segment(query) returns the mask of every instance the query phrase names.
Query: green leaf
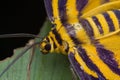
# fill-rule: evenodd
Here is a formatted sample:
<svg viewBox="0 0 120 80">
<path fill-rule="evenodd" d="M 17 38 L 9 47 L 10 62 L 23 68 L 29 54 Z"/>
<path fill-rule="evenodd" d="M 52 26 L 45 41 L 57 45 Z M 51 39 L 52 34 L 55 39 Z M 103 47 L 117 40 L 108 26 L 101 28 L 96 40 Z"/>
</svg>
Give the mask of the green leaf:
<svg viewBox="0 0 120 80">
<path fill-rule="evenodd" d="M 34 55 L 33 60 L 31 65 L 30 80 L 71 80 L 72 78 L 71 72 L 69 66 L 70 65 L 68 59 L 67 55 L 58 54 L 56 53 L 52 53 L 45 55 L 44 55 L 40 52 L 39 47 L 35 47 Z M 27 80 L 28 76 L 27 75 L 27 68 L 30 61 L 30 56 L 33 49 L 28 50 L 14 65 L 13 63 L 12 67 L 1 77 L 0 76 L 0 80 Z M 16 49 L 13 57 L 9 58 L 6 60 L 0 62 L 0 72 L 2 72 L 5 67 L 20 53 L 23 49 L 24 48 L 19 48 L 21 49 Z M 43 37 L 47 35 L 50 30 L 50 26 L 51 26 L 50 22 L 46 21 L 44 25 L 43 26 L 43 27 L 40 32 L 40 36 Z M 39 40 L 38 38 L 37 40 Z"/>
</svg>

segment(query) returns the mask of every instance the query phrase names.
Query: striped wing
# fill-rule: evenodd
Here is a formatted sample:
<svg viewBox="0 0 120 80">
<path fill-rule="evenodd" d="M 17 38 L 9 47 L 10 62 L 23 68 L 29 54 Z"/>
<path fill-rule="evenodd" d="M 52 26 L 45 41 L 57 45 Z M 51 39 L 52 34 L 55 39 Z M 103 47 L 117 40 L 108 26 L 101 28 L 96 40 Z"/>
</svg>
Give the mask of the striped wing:
<svg viewBox="0 0 120 80">
<path fill-rule="evenodd" d="M 50 21 L 54 23 L 55 21 L 55 24 L 57 20 L 59 20 L 64 21 L 66 17 L 66 13 L 69 12 L 70 12 L 69 15 L 73 14 L 72 15 L 72 16 L 76 16 L 76 14 L 74 14 L 76 10 L 77 11 L 81 11 L 86 4 L 87 4 L 88 0 L 44 0 L 47 13 L 50 20 Z"/>
<path fill-rule="evenodd" d="M 72 52 L 68 55 L 70 61 L 75 71 L 82 80 L 94 80 L 94 78 L 99 80 L 120 80 L 120 31 L 118 34 L 114 35 L 101 39 L 97 41 L 97 44 L 84 44 L 80 46 L 82 47 L 78 47 L 77 46 L 76 51 Z"/>
<path fill-rule="evenodd" d="M 78 22 L 79 18 L 78 20 L 78 17 L 83 15 L 85 13 L 89 11 L 94 8 L 96 8 L 96 7 L 108 2 L 110 1 L 108 0 L 44 0 L 47 13 L 50 20 L 53 24 L 58 24 L 60 22 L 65 23 L 67 22 L 71 24 L 75 22 Z M 115 0 L 109 0 L 112 1 L 117 1 Z"/>
<path fill-rule="evenodd" d="M 81 66 L 75 57 L 74 53 L 71 52 L 68 56 L 70 62 L 72 67 L 78 76 L 80 80 L 98 80 L 98 79 L 92 76 L 87 73 L 82 69 L 82 64 Z"/>
</svg>

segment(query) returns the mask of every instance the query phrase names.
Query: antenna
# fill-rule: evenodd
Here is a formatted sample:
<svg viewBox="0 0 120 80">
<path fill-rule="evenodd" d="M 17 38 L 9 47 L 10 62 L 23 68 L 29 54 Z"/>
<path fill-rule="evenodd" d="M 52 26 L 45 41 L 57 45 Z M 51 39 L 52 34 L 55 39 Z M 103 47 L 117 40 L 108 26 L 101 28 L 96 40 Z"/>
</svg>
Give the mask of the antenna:
<svg viewBox="0 0 120 80">
<path fill-rule="evenodd" d="M 12 62 L 11 61 L 9 65 L 8 63 L 8 66 L 0 73 L 0 77 L 14 64 L 19 58 L 20 60 L 20 57 L 24 55 L 26 52 L 27 51 L 35 45 L 39 44 L 41 40 L 38 42 L 34 42 L 34 43 L 30 41 L 29 42 L 24 48 L 22 52 L 14 58 Z M 20 37 L 25 37 L 38 38 L 43 39 L 37 35 L 25 33 L 16 33 L 14 34 L 4 34 L 0 35 L 0 38 L 7 38 Z"/>
<path fill-rule="evenodd" d="M 25 33 L 16 33 L 14 34 L 4 34 L 0 35 L 0 38 L 6 38 L 19 37 L 28 37 L 37 38 L 41 38 L 37 35 Z"/>
<path fill-rule="evenodd" d="M 9 64 L 8 65 L 0 74 L 0 78 L 13 64 L 19 59 L 20 59 L 20 57 L 24 55 L 27 51 L 35 45 L 39 44 L 40 42 L 41 41 L 37 42 L 31 44 L 31 42 L 27 43 L 30 45 L 26 45 L 21 53 L 15 57 L 11 63 Z"/>
</svg>

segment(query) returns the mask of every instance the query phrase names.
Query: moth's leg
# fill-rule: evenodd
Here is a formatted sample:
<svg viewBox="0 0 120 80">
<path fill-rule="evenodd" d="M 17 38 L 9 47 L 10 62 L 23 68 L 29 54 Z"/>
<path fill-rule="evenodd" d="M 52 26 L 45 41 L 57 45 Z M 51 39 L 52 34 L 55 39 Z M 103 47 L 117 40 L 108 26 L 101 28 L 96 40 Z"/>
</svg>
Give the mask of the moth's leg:
<svg viewBox="0 0 120 80">
<path fill-rule="evenodd" d="M 30 80 L 30 76 L 31 72 L 30 74 L 31 70 L 31 66 L 34 56 L 36 46 L 34 46 L 30 49 L 32 49 L 29 57 L 29 62 L 27 68 L 27 80 Z M 34 44 L 34 41 L 31 40 L 31 44 Z M 30 45 L 29 43 L 28 45 Z"/>
<path fill-rule="evenodd" d="M 70 69 L 72 73 L 72 80 L 78 80 L 77 74 L 75 72 L 72 66 L 70 64 Z"/>
</svg>

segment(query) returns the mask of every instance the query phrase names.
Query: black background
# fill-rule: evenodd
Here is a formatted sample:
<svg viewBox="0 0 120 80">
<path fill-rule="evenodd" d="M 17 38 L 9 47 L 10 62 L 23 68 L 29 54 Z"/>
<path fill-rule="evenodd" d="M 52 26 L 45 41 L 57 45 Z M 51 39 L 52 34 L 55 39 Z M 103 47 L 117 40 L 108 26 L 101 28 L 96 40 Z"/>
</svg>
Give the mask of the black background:
<svg viewBox="0 0 120 80">
<path fill-rule="evenodd" d="M 4 34 L 17 33 L 25 33 L 38 34 L 41 26 L 42 26 L 46 18 L 46 14 L 44 5 L 44 1 L 42 0 L 8 0 L 10 1 L 2 0 L 5 2 L 0 2 L 0 34 Z M 8 56 L 12 56 L 13 52 L 13 49 L 26 45 L 24 44 L 27 43 L 30 38 L 7 38 L 5 39 L 0 39 L 0 60 L 4 59 L 5 58 Z"/>
</svg>

